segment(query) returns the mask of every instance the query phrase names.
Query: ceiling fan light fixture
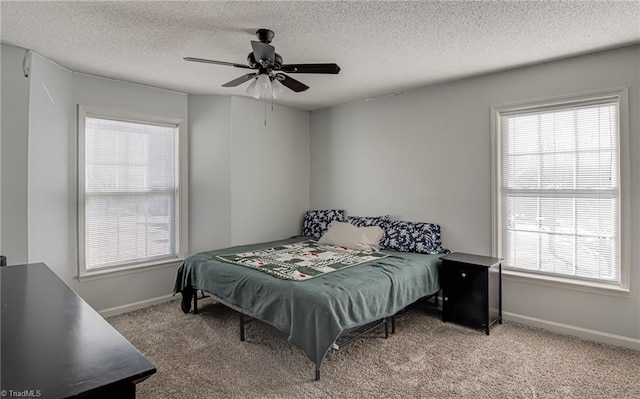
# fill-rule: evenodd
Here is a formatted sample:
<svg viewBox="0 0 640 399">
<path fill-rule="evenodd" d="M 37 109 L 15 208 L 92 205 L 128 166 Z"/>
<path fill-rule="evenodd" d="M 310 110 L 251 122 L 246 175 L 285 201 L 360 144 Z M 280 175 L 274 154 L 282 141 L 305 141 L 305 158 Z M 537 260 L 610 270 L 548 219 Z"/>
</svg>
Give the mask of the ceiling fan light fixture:
<svg viewBox="0 0 640 399">
<path fill-rule="evenodd" d="M 273 98 L 275 99 L 282 95 L 286 90 L 285 86 L 280 83 L 277 79 L 275 79 L 271 81 L 272 93 Z"/>
<path fill-rule="evenodd" d="M 268 74 L 261 74 L 247 87 L 246 92 L 256 99 L 265 98 L 269 98 L 272 94 L 272 85 Z"/>
<path fill-rule="evenodd" d="M 265 97 L 270 94 L 271 94 L 271 82 L 269 76 L 265 73 L 261 73 L 256 80 L 256 87 L 260 94 L 260 95 Z"/>
<path fill-rule="evenodd" d="M 247 93 L 256 99 L 259 99 L 261 94 L 257 88 L 256 85 L 257 87 L 256 81 L 257 83 L 257 79 L 256 77 L 246 89 L 246 93 Z"/>
</svg>

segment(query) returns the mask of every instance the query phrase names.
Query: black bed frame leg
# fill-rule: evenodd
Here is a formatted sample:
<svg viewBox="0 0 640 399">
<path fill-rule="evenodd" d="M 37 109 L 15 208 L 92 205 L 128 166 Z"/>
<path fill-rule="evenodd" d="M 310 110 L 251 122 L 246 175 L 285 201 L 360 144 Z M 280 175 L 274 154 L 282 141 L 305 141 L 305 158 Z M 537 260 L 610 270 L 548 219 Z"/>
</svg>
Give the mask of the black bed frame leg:
<svg viewBox="0 0 640 399">
<path fill-rule="evenodd" d="M 195 290 L 193 297 L 193 314 L 198 314 L 197 302 L 198 296 L 198 290 Z"/>
<path fill-rule="evenodd" d="M 385 318 L 384 320 L 385 338 L 385 339 L 389 337 L 389 318 Z"/>
<path fill-rule="evenodd" d="M 396 315 L 393 315 L 391 318 L 391 334 L 395 334 Z"/>
<path fill-rule="evenodd" d="M 315 381 L 319 381 L 320 379 L 320 369 L 317 367 L 316 366 L 315 373 Z"/>
<path fill-rule="evenodd" d="M 241 313 L 240 316 L 240 339 L 241 341 L 245 341 L 245 323 L 244 314 Z"/>
</svg>

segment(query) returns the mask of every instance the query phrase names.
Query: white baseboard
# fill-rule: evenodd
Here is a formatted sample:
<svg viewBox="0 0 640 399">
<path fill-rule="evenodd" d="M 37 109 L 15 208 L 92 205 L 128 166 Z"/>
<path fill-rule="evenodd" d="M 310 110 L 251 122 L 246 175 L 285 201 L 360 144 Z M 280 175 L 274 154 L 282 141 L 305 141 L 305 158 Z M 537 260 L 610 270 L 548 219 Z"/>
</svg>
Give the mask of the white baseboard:
<svg viewBox="0 0 640 399">
<path fill-rule="evenodd" d="M 640 350 L 640 339 L 622 336 L 594 330 L 569 325 L 521 315 L 508 312 L 503 312 L 503 318 L 507 321 L 511 321 L 543 329 L 561 334 L 575 336 L 584 339 L 612 345 L 624 347 L 633 349 Z"/>
<path fill-rule="evenodd" d="M 511 321 L 561 334 L 575 336 L 580 338 L 612 345 L 624 347 L 637 350 L 640 350 L 640 339 L 622 336 L 560 323 L 503 311 L 503 318 L 507 321 Z M 98 312 L 105 318 L 125 313 L 150 306 L 167 302 L 180 298 L 171 294 L 154 298 L 133 303 L 106 309 Z"/>
<path fill-rule="evenodd" d="M 129 312 L 135 310 L 158 304 L 164 303 L 175 299 L 179 299 L 181 296 L 174 296 L 172 293 L 167 295 L 163 296 L 128 304 L 106 309 L 102 310 L 98 312 L 101 316 L 105 318 Z"/>
</svg>

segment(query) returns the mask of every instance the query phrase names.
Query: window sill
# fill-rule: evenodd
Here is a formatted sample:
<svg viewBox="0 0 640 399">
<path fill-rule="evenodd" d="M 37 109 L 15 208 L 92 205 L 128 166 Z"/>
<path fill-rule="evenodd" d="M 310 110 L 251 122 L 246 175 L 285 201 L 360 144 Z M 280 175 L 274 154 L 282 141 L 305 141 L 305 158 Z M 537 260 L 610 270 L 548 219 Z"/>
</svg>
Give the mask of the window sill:
<svg viewBox="0 0 640 399">
<path fill-rule="evenodd" d="M 179 266 L 184 259 L 185 258 L 180 258 L 166 259 L 147 263 L 100 269 L 87 272 L 87 271 L 82 272 L 75 278 L 80 281 L 89 281 L 99 279 L 115 277 L 125 275 L 170 267 Z"/>
<path fill-rule="evenodd" d="M 506 269 L 502 270 L 503 277 L 507 280 L 523 283 L 540 285 L 544 286 L 590 293 L 604 295 L 623 297 L 628 297 L 630 293 L 629 289 L 624 287 L 598 283 L 585 281 L 580 281 L 551 276 L 539 275 Z"/>
</svg>

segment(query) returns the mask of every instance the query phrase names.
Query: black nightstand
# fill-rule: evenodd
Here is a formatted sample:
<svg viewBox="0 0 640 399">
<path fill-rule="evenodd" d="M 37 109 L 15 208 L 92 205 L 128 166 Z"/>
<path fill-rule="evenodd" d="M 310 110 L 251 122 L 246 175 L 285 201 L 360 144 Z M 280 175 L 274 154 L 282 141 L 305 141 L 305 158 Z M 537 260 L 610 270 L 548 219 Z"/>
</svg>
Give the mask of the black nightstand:
<svg viewBox="0 0 640 399">
<path fill-rule="evenodd" d="M 501 266 L 502 259 L 462 253 L 453 253 L 440 258 L 443 262 L 440 273 L 443 292 L 443 322 L 449 321 L 475 328 L 483 328 L 488 336 L 490 326 L 496 322 L 502 324 Z"/>
</svg>

